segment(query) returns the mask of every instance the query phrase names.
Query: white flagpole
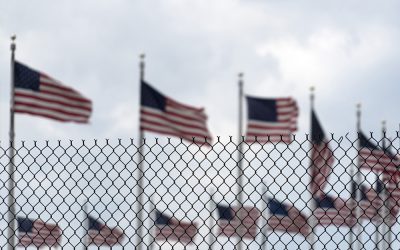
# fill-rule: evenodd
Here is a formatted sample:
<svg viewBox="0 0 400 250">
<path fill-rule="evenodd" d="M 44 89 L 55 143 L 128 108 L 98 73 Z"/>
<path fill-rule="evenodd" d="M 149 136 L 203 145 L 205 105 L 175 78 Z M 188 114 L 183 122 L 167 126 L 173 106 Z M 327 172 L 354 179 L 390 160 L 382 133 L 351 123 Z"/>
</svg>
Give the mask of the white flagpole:
<svg viewBox="0 0 400 250">
<path fill-rule="evenodd" d="M 360 204 L 359 190 L 359 186 L 361 183 L 361 174 L 359 169 L 360 165 L 360 160 L 359 156 L 357 156 L 356 177 L 355 175 L 356 179 L 355 202 L 356 200 L 355 215 L 356 223 L 354 227 L 355 240 L 354 238 L 354 240 L 358 242 L 357 246 L 358 248 L 356 249 L 360 249 L 361 246 L 362 248 L 361 237 L 361 227 L 357 224 L 362 221 L 360 221 L 360 209 L 359 202 Z M 357 126 L 357 130 L 359 134 L 361 131 L 361 103 L 358 103 L 356 106 Z M 353 250 L 353 243 L 355 242 L 351 242 L 351 247 Z M 360 151 L 360 146 L 358 148 Z"/>
<path fill-rule="evenodd" d="M 154 235 L 153 235 L 155 230 L 154 229 L 156 222 L 157 217 L 153 215 L 156 214 L 156 207 L 154 203 L 153 202 L 153 194 L 150 199 L 151 206 L 150 213 L 151 221 L 150 232 L 151 240 L 149 248 L 149 250 L 153 250 L 154 249 L 154 245 L 156 241 L 156 239 Z M 160 248 L 161 250 L 161 247 Z"/>
<path fill-rule="evenodd" d="M 86 198 L 83 208 L 84 219 L 83 221 L 84 229 L 83 240 L 83 249 L 86 250 L 88 249 L 89 242 L 89 236 L 88 231 L 89 233 L 90 223 L 88 214 L 88 210 L 87 205 L 88 201 Z"/>
<path fill-rule="evenodd" d="M 261 212 L 263 220 L 263 224 L 261 227 L 261 231 L 262 239 L 261 246 L 262 250 L 267 250 L 268 238 L 268 229 L 269 211 L 270 211 L 268 205 L 267 188 L 265 184 L 263 190 L 261 197 L 263 204 L 263 209 Z"/>
<path fill-rule="evenodd" d="M 138 224 L 137 233 L 138 241 L 137 250 L 143 250 L 145 246 L 143 241 L 144 236 L 143 232 L 144 218 L 144 200 L 143 196 L 144 190 L 144 152 L 143 154 L 144 146 L 144 134 L 140 127 L 140 115 L 139 116 L 139 140 L 138 147 L 139 145 L 138 154 L 138 205 Z M 141 92 L 142 82 L 144 81 L 145 65 L 145 55 L 141 53 L 140 58 L 140 62 L 139 66 L 140 70 L 139 96 L 139 115 L 141 114 L 140 110 L 141 106 L 141 97 L 142 99 Z"/>
<path fill-rule="evenodd" d="M 234 248 L 238 250 L 242 250 L 243 246 L 242 247 L 243 242 L 242 237 L 243 225 L 242 227 L 243 221 L 242 211 L 243 209 L 243 179 L 244 175 L 243 162 L 244 155 L 243 154 L 243 131 L 242 127 L 243 115 L 243 73 L 239 73 L 238 77 L 239 77 L 238 83 L 239 87 L 239 101 L 238 134 L 238 176 L 237 183 L 238 181 L 238 195 L 239 209 L 238 218 L 240 222 L 238 229 L 238 234 L 240 238 L 238 244 Z"/>
<path fill-rule="evenodd" d="M 314 249 L 315 247 L 315 241 L 317 236 L 316 235 L 316 231 L 317 221 L 315 217 L 314 212 L 316 208 L 316 201 L 313 199 L 315 198 L 313 193 L 311 193 L 311 197 L 310 201 L 311 203 L 309 206 L 311 211 L 311 215 L 310 215 L 308 224 L 310 225 L 311 229 L 311 234 L 308 235 L 307 239 L 310 245 L 310 249 Z M 312 85 L 310 88 L 310 100 L 311 112 L 313 112 L 314 108 L 314 98 L 315 100 L 314 91 L 315 89 Z M 311 175 L 311 182 L 310 182 L 312 185 L 313 180 Z"/>
<path fill-rule="evenodd" d="M 382 226 L 380 223 L 376 225 L 375 240 L 375 248 L 378 250 L 379 250 L 379 243 L 383 242 L 382 241 L 382 237 L 381 230 Z M 382 134 L 383 142 L 382 147 L 385 151 L 385 140 L 386 122 L 384 121 L 382 121 Z M 376 214 L 382 218 L 382 223 L 384 220 L 384 216 L 381 216 L 381 213 L 384 212 L 382 208 L 380 207 L 377 212 L 379 212 Z M 385 199 L 384 194 L 380 193 L 378 198 L 383 200 L 385 203 Z M 379 174 L 376 174 L 376 188 L 378 188 L 379 176 Z M 383 193 L 386 191 L 382 190 Z"/>
<path fill-rule="evenodd" d="M 213 199 L 214 193 L 213 189 L 212 191 L 211 189 L 211 193 L 206 192 L 210 195 L 209 196 L 208 209 L 210 213 L 209 224 L 208 222 L 209 232 L 208 242 L 209 246 L 209 250 L 213 250 L 213 246 L 216 240 L 213 230 L 215 223 L 212 223 L 215 221 L 213 215 L 213 204 L 215 209 L 215 204 Z"/>
<path fill-rule="evenodd" d="M 351 188 L 350 186 L 351 192 L 350 200 L 351 204 L 351 211 L 353 211 L 357 205 L 356 201 L 357 193 L 357 185 L 354 185 L 355 181 L 354 180 L 354 171 L 352 166 L 350 169 L 350 173 L 351 181 L 350 179 Z M 349 249 L 351 249 L 354 241 L 354 233 L 353 228 L 351 225 L 349 228 L 349 242 L 348 240 L 349 245 Z M 350 215 L 353 216 L 353 215 L 354 214 Z M 354 186 L 354 191 L 353 189 Z"/>
<path fill-rule="evenodd" d="M 16 236 L 15 238 L 16 230 L 16 219 L 15 202 L 16 204 L 15 195 L 15 188 L 16 184 L 14 178 L 15 167 L 14 163 L 15 151 L 15 146 L 14 142 L 15 138 L 14 115 L 14 104 L 15 82 L 15 54 L 16 46 L 15 41 L 16 37 L 14 34 L 11 38 L 11 85 L 10 122 L 9 138 L 10 142 L 9 155 L 10 160 L 8 168 L 9 179 L 8 180 L 8 186 L 9 194 L 7 198 L 7 204 L 9 209 L 8 214 L 8 226 L 7 231 L 8 245 L 8 249 L 11 250 L 15 249 L 16 245 Z"/>
<path fill-rule="evenodd" d="M 390 242 L 389 235 L 391 234 L 388 220 L 390 216 L 390 212 L 388 206 L 388 201 L 389 195 L 386 189 L 386 187 L 383 191 L 384 208 L 383 215 L 384 216 L 383 231 L 382 229 L 383 234 L 382 249 L 390 249 Z M 382 146 L 385 153 L 386 149 L 386 142 L 385 144 L 386 136 L 386 123 L 387 122 L 383 121 L 383 142 Z"/>
</svg>

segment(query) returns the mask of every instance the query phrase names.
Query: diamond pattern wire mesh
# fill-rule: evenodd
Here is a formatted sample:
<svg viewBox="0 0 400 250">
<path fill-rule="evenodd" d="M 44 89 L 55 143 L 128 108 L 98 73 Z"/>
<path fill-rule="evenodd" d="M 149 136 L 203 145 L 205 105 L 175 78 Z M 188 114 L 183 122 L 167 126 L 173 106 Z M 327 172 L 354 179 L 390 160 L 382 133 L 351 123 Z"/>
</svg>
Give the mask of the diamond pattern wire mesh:
<svg viewBox="0 0 400 250">
<path fill-rule="evenodd" d="M 107 227 L 121 230 L 124 236 L 120 243 L 113 245 L 112 249 L 136 249 L 140 243 L 144 249 L 310 249 L 310 240 L 315 232 L 313 249 L 350 249 L 349 243 L 354 239 L 353 249 L 374 249 L 377 243 L 381 249 L 391 248 L 396 249 L 400 247 L 397 218 L 390 230 L 382 229 L 384 222 L 374 223 L 369 219 L 356 218 L 357 222 L 354 227 L 336 226 L 313 226 L 308 234 L 291 233 L 266 226 L 266 220 L 271 216 L 266 202 L 271 198 L 294 205 L 310 222 L 312 206 L 311 195 L 309 191 L 310 175 L 311 143 L 309 135 L 295 137 L 292 143 L 247 144 L 243 142 L 243 204 L 248 207 L 255 207 L 262 213 L 255 225 L 255 238 L 227 237 L 219 234 L 218 225 L 221 218 L 216 205 L 238 207 L 238 147 L 237 138 L 217 138 L 215 144 L 202 146 L 172 138 L 145 139 L 139 147 L 135 140 L 103 140 L 20 142 L 15 144 L 15 202 L 14 206 L 16 216 L 58 225 L 62 231 L 60 247 L 67 249 L 87 248 L 88 215 Z M 340 197 L 346 200 L 351 198 L 351 180 L 357 169 L 358 136 L 329 136 L 329 144 L 334 153 L 335 163 L 324 192 L 335 197 Z M 4 141 L 0 147 L 0 233 L 0 247 L 6 249 L 8 245 L 7 230 L 12 225 L 8 220 L 9 174 L 7 170 L 10 163 L 9 148 Z M 172 227 L 172 220 L 184 228 L 184 222 L 196 226 L 195 236 L 188 239 L 188 233 L 180 235 L 178 241 L 170 235 L 165 236 L 168 240 L 155 239 L 157 226 L 160 234 L 165 233 Z M 139 155 L 143 152 L 143 219 L 139 218 L 138 213 L 141 207 L 138 200 Z M 374 188 L 377 175 L 369 170 L 361 172 L 361 183 Z M 388 142 L 393 152 L 398 152 L 399 136 Z M 166 223 L 160 223 L 156 210 L 169 218 Z M 382 140 L 371 134 L 371 143 L 380 144 Z M 383 205 L 379 211 L 381 217 L 389 214 Z M 19 235 L 20 229 L 16 223 L 15 236 Z M 88 248 L 100 248 L 90 244 Z M 143 235 L 138 230 L 141 224 Z M 111 248 L 104 244 L 101 248 Z"/>
</svg>

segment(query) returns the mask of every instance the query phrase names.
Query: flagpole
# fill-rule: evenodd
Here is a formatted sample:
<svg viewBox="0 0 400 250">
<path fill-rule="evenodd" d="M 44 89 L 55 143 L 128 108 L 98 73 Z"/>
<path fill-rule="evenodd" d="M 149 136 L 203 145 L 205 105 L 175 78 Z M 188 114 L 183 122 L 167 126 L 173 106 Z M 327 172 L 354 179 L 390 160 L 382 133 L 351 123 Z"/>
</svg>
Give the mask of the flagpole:
<svg viewBox="0 0 400 250">
<path fill-rule="evenodd" d="M 11 81 L 10 116 L 10 123 L 9 138 L 10 142 L 9 155 L 10 161 L 8 169 L 9 178 L 8 182 L 8 186 L 9 194 L 7 198 L 8 208 L 9 208 L 8 215 L 8 223 L 9 225 L 7 229 L 8 245 L 8 249 L 11 250 L 15 249 L 16 244 L 16 240 L 15 236 L 16 232 L 16 227 L 15 194 L 15 188 L 16 184 L 14 178 L 15 167 L 14 163 L 15 151 L 14 145 L 15 135 L 14 115 L 14 111 L 15 73 L 15 55 L 16 45 L 15 43 L 16 37 L 14 34 L 11 38 L 11 47 L 10 45 L 11 53 Z"/>
<path fill-rule="evenodd" d="M 243 179 L 244 175 L 243 164 L 243 141 L 244 141 L 242 132 L 243 132 L 242 124 L 243 118 L 243 84 L 244 86 L 243 77 L 243 73 L 239 73 L 238 76 L 239 98 L 239 102 L 238 133 L 238 181 L 237 179 L 238 185 L 238 193 L 239 211 L 238 216 L 240 223 L 238 228 L 238 232 L 240 239 L 238 243 L 234 248 L 238 250 L 242 250 L 242 227 L 243 219 L 242 221 L 243 199 Z"/>
<path fill-rule="evenodd" d="M 86 199 L 83 207 L 84 215 L 84 232 L 83 245 L 83 249 L 86 250 L 88 249 L 88 239 L 84 239 L 89 237 L 88 231 L 89 233 L 90 223 L 88 214 L 88 210 L 87 206 L 88 200 Z"/>
<path fill-rule="evenodd" d="M 143 196 L 144 190 L 144 168 L 143 170 L 144 156 L 143 150 L 144 148 L 144 134 L 140 127 L 141 122 L 139 117 L 139 140 L 138 147 L 139 145 L 138 152 L 138 205 L 139 203 L 138 212 L 138 224 L 137 235 L 139 239 L 137 250 L 143 250 L 144 244 L 143 240 L 144 240 L 143 230 L 144 220 L 143 216 L 144 204 L 144 200 Z M 141 98 L 143 98 L 141 95 L 142 82 L 144 81 L 145 69 L 145 54 L 140 54 L 140 61 L 139 65 L 140 71 L 139 96 L 140 94 L 139 103 L 139 114 L 141 114 L 140 110 L 141 104 Z"/>
<path fill-rule="evenodd" d="M 383 216 L 384 214 L 384 219 L 383 228 L 382 232 L 384 232 L 383 237 L 384 240 L 382 242 L 383 245 L 382 249 L 390 249 L 390 239 L 388 239 L 390 234 L 390 228 L 389 226 L 388 219 L 390 215 L 390 211 L 389 211 L 387 199 L 389 198 L 389 194 L 387 193 L 386 188 L 383 191 L 384 209 Z M 383 152 L 386 152 L 386 145 L 385 140 L 386 142 L 386 121 L 382 121 L 382 129 L 383 139 L 382 144 Z"/>
<path fill-rule="evenodd" d="M 208 228 L 209 226 L 209 236 L 208 238 L 209 250 L 213 250 L 213 246 L 215 242 L 216 238 L 213 234 L 213 208 L 212 206 L 214 202 L 213 198 L 214 194 L 214 192 L 212 189 L 210 193 L 209 193 L 206 191 L 208 193 L 209 197 L 208 207 L 210 214 L 209 223 Z"/>
<path fill-rule="evenodd" d="M 388 227 L 389 234 L 388 237 L 388 249 L 391 250 L 392 248 L 392 231 L 393 225 L 390 221 L 390 225 Z M 391 217 L 391 215 L 391 213 L 389 208 L 386 210 L 388 211 L 388 215 L 390 215 L 390 216 L 385 216 L 389 218 Z M 386 197 L 387 200 L 389 198 L 389 194 L 387 194 Z M 386 121 L 385 123 L 385 132 L 386 130 Z M 385 188 L 384 191 L 385 192 L 387 193 Z M 388 204 L 388 208 L 389 206 L 389 205 L 387 201 L 386 203 Z"/>
<path fill-rule="evenodd" d="M 314 247 L 316 236 L 316 227 L 317 223 L 316 219 L 314 215 L 314 212 L 316 208 L 316 204 L 314 198 L 315 198 L 313 193 L 311 193 L 311 202 L 310 209 L 311 211 L 310 222 L 309 224 L 312 230 L 310 235 L 307 237 L 310 245 L 310 249 L 314 249 L 315 245 Z M 315 88 L 316 87 L 312 86 L 310 88 L 310 102 L 311 112 L 313 112 L 314 108 L 314 104 L 315 96 L 314 94 Z M 311 185 L 313 185 L 313 180 L 311 176 Z"/>
<path fill-rule="evenodd" d="M 358 227 L 357 223 L 359 222 L 360 216 L 359 209 L 360 211 L 359 200 L 359 194 L 358 196 L 359 190 L 359 186 L 361 182 L 361 174 L 359 170 L 360 162 L 360 160 L 358 156 L 357 159 L 357 163 L 355 176 L 356 178 L 356 185 L 355 196 L 356 206 L 354 210 L 356 222 L 356 223 L 353 228 L 358 230 L 354 233 L 355 235 L 354 241 L 358 241 L 358 242 L 357 246 L 360 247 L 361 243 L 361 236 L 360 227 Z M 356 124 L 358 133 L 362 132 L 361 131 L 361 103 L 357 103 L 359 104 L 356 104 L 356 112 L 357 122 Z M 356 242 L 351 242 L 351 247 L 353 250 L 353 244 Z M 357 148 L 360 149 L 360 146 Z"/>
<path fill-rule="evenodd" d="M 154 225 L 156 224 L 157 216 L 157 215 L 151 219 L 152 226 L 150 228 L 150 234 L 152 237 L 152 239 L 149 246 L 149 250 L 153 250 L 154 249 L 154 245 L 156 240 L 153 234 L 154 232 Z M 155 205 L 153 201 L 153 196 L 152 194 L 150 199 L 151 207 L 150 214 L 152 215 L 156 214 L 156 206 Z"/>
<path fill-rule="evenodd" d="M 261 197 L 261 198 L 263 202 L 263 209 L 261 212 L 262 216 L 264 219 L 264 223 L 261 227 L 261 233 L 263 240 L 261 243 L 261 249 L 263 250 L 267 250 L 268 238 L 268 225 L 269 213 L 268 200 L 266 196 L 267 192 L 267 188 L 265 184 L 263 190 Z"/>
<path fill-rule="evenodd" d="M 353 167 L 350 168 L 351 186 L 351 201 L 352 205 L 351 209 L 352 211 L 352 215 L 353 217 L 353 212 L 356 208 L 358 206 L 357 201 L 358 188 L 358 184 L 355 180 L 355 178 L 358 172 L 358 166 L 355 167 L 355 172 Z M 359 132 L 360 133 L 361 126 L 360 122 L 360 118 L 361 114 L 360 112 L 361 104 L 357 104 L 356 107 L 356 120 L 357 136 Z M 355 239 L 355 233 L 352 225 L 349 228 L 349 249 L 352 249 Z M 354 218 L 357 219 L 356 214 L 354 214 Z M 353 187 L 354 185 L 354 189 L 353 191 Z M 358 162 L 357 165 L 359 165 Z"/>
<path fill-rule="evenodd" d="M 381 225 L 378 223 L 377 225 L 376 223 L 375 241 L 375 249 L 379 250 L 379 242 L 381 242 L 381 234 L 380 229 Z M 385 139 L 386 125 L 386 121 L 382 121 L 382 139 L 383 137 L 382 146 L 383 150 L 385 150 Z M 378 184 L 379 185 L 378 183 L 380 179 L 379 180 L 379 175 L 380 174 L 376 173 L 376 191 L 381 191 L 377 189 L 379 188 Z M 381 209 L 379 206 L 377 213 L 378 211 L 377 215 L 379 215 L 379 217 L 381 213 Z M 384 198 L 381 193 L 378 193 L 380 199 L 384 200 Z M 383 215 L 382 217 L 382 221 L 384 221 Z"/>
</svg>

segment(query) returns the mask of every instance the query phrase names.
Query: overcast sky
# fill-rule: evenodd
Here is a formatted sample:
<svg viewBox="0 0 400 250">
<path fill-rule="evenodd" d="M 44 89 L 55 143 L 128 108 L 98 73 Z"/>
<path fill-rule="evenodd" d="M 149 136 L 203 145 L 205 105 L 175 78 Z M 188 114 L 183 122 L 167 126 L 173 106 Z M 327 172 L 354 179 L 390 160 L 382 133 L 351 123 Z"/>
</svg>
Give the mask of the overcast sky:
<svg viewBox="0 0 400 250">
<path fill-rule="evenodd" d="M 42 71 L 76 89 L 93 100 L 94 110 L 90 125 L 65 124 L 41 118 L 24 115 L 16 115 L 16 140 L 42 139 L 119 138 L 138 138 L 138 55 L 146 52 L 146 79 L 159 90 L 179 101 L 198 106 L 204 106 L 209 116 L 209 128 L 214 136 L 237 135 L 237 73 L 243 71 L 245 75 L 245 92 L 252 95 L 269 97 L 280 96 L 293 96 L 298 100 L 300 108 L 299 135 L 309 131 L 309 85 L 316 85 L 316 108 L 325 131 L 343 134 L 355 130 L 355 104 L 361 101 L 363 105 L 363 130 L 379 132 L 381 121 L 387 118 L 389 131 L 398 130 L 400 100 L 397 96 L 400 92 L 398 65 L 400 61 L 400 22 L 398 12 L 400 5 L 399 1 L 329 1 L 249 1 L 229 0 L 207 1 L 203 0 L 191 1 L 181 0 L 111 1 L 91 0 L 75 2 L 67 1 L 12 1 L 0 0 L 0 49 L 1 113 L 0 131 L 2 140 L 8 140 L 10 35 L 17 34 L 16 58 L 32 67 Z"/>
</svg>

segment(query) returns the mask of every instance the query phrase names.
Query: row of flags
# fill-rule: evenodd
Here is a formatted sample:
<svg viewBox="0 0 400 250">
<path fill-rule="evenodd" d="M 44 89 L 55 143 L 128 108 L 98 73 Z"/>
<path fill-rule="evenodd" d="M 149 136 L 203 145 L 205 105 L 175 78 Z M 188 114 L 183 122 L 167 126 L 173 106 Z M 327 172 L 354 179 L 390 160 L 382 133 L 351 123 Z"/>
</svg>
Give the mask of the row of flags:
<svg viewBox="0 0 400 250">
<path fill-rule="evenodd" d="M 48 76 L 21 63 L 16 61 L 14 65 L 14 97 L 13 112 L 22 113 L 44 117 L 64 122 L 88 123 L 92 112 L 92 101 L 75 90 Z M 212 137 L 207 126 L 207 115 L 204 109 L 195 107 L 181 103 L 161 93 L 145 81 L 141 81 L 140 130 L 170 135 L 178 137 L 201 144 L 205 142 L 212 143 Z M 279 98 L 271 99 L 251 97 L 247 97 L 248 109 L 248 126 L 246 136 L 246 142 L 291 142 L 291 135 L 297 128 L 298 107 L 296 101 L 291 98 Z"/>
<path fill-rule="evenodd" d="M 293 205 L 286 202 L 281 202 L 274 198 L 270 198 L 265 212 L 253 206 L 233 206 L 217 204 L 216 209 L 218 214 L 217 221 L 217 235 L 245 239 L 255 239 L 263 228 L 257 223 L 262 216 L 266 219 L 267 230 L 279 231 L 289 233 L 299 234 L 306 237 L 312 232 L 309 221 L 310 217 L 306 215 Z M 351 227 L 360 221 L 354 215 L 354 195 L 351 199 L 345 200 L 338 197 L 326 196 L 321 199 L 315 199 L 316 207 L 313 214 L 317 220 L 317 225 L 326 226 L 330 225 Z M 33 245 L 37 247 L 46 246 L 55 246 L 60 245 L 62 232 L 57 224 L 46 223 L 40 220 L 33 220 L 26 218 L 18 218 L 18 233 L 19 245 L 26 247 Z M 183 244 L 193 244 L 198 231 L 198 224 L 190 221 L 182 221 L 157 210 L 155 212 L 153 235 L 156 241 L 178 241 Z M 120 228 L 112 228 L 88 215 L 89 225 L 85 245 L 112 246 L 123 243 L 124 233 Z M 382 223 L 378 210 L 382 207 L 383 201 L 378 198 L 377 192 L 361 188 L 363 195 L 362 202 L 357 204 L 361 210 L 361 219 L 370 219 L 374 222 Z M 395 219 L 392 215 L 390 222 L 394 223 Z"/>
<path fill-rule="evenodd" d="M 248 206 L 233 206 L 217 204 L 217 235 L 242 239 L 254 240 L 264 228 L 259 223 L 260 217 L 266 220 L 266 230 L 279 231 L 287 233 L 299 234 L 308 237 L 312 230 L 310 222 L 311 217 L 316 219 L 316 225 L 324 226 L 353 227 L 364 220 L 370 220 L 374 223 L 382 223 L 384 218 L 382 218 L 378 211 L 383 207 L 383 200 L 379 198 L 376 190 L 368 190 L 361 188 L 363 193 L 361 202 L 357 202 L 354 195 L 349 199 L 344 199 L 327 195 L 320 199 L 314 199 L 316 207 L 311 216 L 307 215 L 293 205 L 287 202 L 281 202 L 274 198 L 268 199 L 267 209 L 264 212 L 256 207 Z M 183 222 L 165 215 L 157 210 L 156 231 L 156 239 L 161 240 L 179 241 L 184 244 L 188 244 L 193 243 L 197 231 L 196 224 L 192 222 Z M 357 218 L 355 214 L 356 207 L 361 210 L 360 218 Z M 392 216 L 389 217 L 390 224 L 394 224 L 397 219 Z"/>
<path fill-rule="evenodd" d="M 24 247 L 33 246 L 40 248 L 44 246 L 53 247 L 61 246 L 62 234 L 62 229 L 56 224 L 45 222 L 39 219 L 34 220 L 22 217 L 17 217 L 18 226 L 17 230 L 18 246 Z M 84 244 L 86 245 L 105 246 L 113 246 L 121 243 L 124 239 L 124 234 L 122 230 L 118 228 L 111 228 L 91 216 L 88 216 L 88 222 L 87 233 Z"/>
<path fill-rule="evenodd" d="M 374 221 L 379 212 L 379 204 L 385 204 L 389 210 L 389 215 L 395 218 L 400 210 L 400 189 L 398 185 L 400 178 L 400 159 L 386 148 L 382 148 L 372 142 L 359 130 L 357 171 L 363 169 L 382 175 L 383 189 L 387 195 L 380 195 L 383 191 L 361 186 L 357 183 L 351 198 L 347 200 L 337 197 L 333 197 L 325 193 L 324 189 L 332 172 L 335 159 L 332 149 L 313 108 L 311 114 L 311 157 L 310 172 L 311 180 L 309 185 L 314 204 L 313 214 L 321 225 L 333 224 L 339 226 L 345 225 L 351 226 L 360 218 L 368 218 Z M 14 96 L 13 111 L 17 113 L 25 113 L 49 118 L 65 122 L 88 123 L 92 110 L 92 101 L 54 79 L 15 61 L 14 68 Z M 141 80 L 140 117 L 140 130 L 164 134 L 179 137 L 191 142 L 202 144 L 206 142 L 211 144 L 212 138 L 207 126 L 207 116 L 205 110 L 175 101 L 160 92 L 143 80 Z M 248 122 L 246 136 L 246 142 L 259 142 L 290 143 L 292 139 L 292 134 L 297 128 L 298 108 L 295 100 L 291 98 L 260 98 L 247 96 Z M 243 220 L 235 221 L 235 216 L 230 217 L 229 213 L 225 211 L 224 215 L 230 223 L 222 233 L 226 235 L 238 233 L 229 227 L 234 223 L 239 223 L 241 227 L 247 228 L 243 225 Z M 250 224 L 255 222 L 253 211 L 242 207 L 239 214 L 249 217 Z M 278 214 L 284 217 L 286 221 L 296 221 L 291 214 L 287 211 Z M 358 205 L 363 212 L 356 219 L 353 215 Z M 249 237 L 253 235 L 251 231 L 243 230 L 248 233 L 239 236 L 243 237 Z M 166 221 L 177 223 L 183 228 L 181 222 L 170 219 Z M 283 211 L 289 205 L 283 205 L 276 211 Z M 305 232 L 304 226 L 298 226 L 299 230 Z M 193 229 L 193 224 L 184 230 Z M 232 210 L 233 215 L 239 212 Z M 289 230 L 287 226 L 279 226 Z M 175 231 L 169 233 L 176 236 Z"/>
</svg>

